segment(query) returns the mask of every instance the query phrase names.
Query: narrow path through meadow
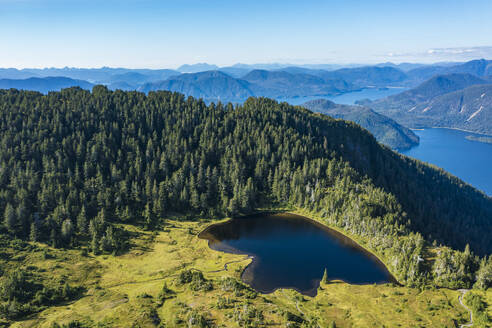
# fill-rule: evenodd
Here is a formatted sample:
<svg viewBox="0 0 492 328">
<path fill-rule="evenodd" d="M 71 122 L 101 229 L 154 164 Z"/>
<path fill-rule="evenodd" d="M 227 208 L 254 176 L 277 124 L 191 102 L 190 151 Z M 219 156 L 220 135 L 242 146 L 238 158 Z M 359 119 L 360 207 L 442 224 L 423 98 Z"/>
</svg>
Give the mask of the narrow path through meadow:
<svg viewBox="0 0 492 328">
<path fill-rule="evenodd" d="M 249 259 L 253 259 L 253 256 L 249 256 L 240 260 L 231 261 L 224 264 L 224 265 L 223 269 L 216 270 L 212 271 L 208 271 L 208 273 L 215 273 L 225 271 L 227 271 L 227 268 L 229 264 L 237 263 L 242 262 Z"/>
<path fill-rule="evenodd" d="M 469 290 L 467 289 L 459 289 L 461 290 L 457 290 L 462 293 L 461 294 L 459 297 L 459 303 L 469 312 L 470 318 L 470 323 L 460 325 L 460 328 L 462 328 L 471 327 L 473 324 L 473 316 L 472 312 L 463 302 L 463 298 L 468 291 L 469 293 Z"/>
</svg>

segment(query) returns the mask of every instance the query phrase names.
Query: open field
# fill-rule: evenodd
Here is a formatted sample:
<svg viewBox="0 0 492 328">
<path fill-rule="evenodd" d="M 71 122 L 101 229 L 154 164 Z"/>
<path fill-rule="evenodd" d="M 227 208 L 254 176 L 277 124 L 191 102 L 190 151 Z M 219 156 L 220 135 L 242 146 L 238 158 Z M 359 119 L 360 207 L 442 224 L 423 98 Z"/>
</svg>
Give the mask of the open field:
<svg viewBox="0 0 492 328">
<path fill-rule="evenodd" d="M 240 273 L 251 260 L 245 256 L 221 253 L 210 249 L 205 241 L 196 236 L 209 223 L 170 221 L 163 232 L 153 233 L 126 226 L 134 232 L 133 247 L 129 253 L 116 257 L 109 255 L 83 257 L 80 251 L 68 250 L 58 250 L 39 245 L 43 250 L 22 255 L 18 260 L 9 263 L 10 267 L 23 266 L 39 272 L 47 279 L 54 276 L 63 277 L 72 284 L 84 286 L 87 290 L 79 299 L 63 305 L 51 307 L 23 321 L 14 323 L 11 327 L 51 327 L 54 322 L 61 324 L 77 321 L 88 326 L 111 327 L 185 327 L 194 322 L 197 327 L 206 322 L 211 326 L 226 327 L 258 326 L 286 327 L 290 320 L 292 328 L 296 326 L 295 321 L 304 322 L 305 327 L 310 322 L 318 322 L 320 327 L 327 327 L 333 322 L 339 327 L 453 327 L 458 323 L 466 323 L 468 315 L 458 302 L 459 292 L 445 289 L 433 290 L 422 290 L 390 285 L 351 285 L 341 282 L 334 281 L 321 287 L 317 296 L 313 298 L 304 296 L 292 290 L 280 290 L 268 295 L 257 294 L 239 282 Z M 207 285 L 206 289 L 189 283 L 179 283 L 179 273 L 190 269 L 202 272 Z M 489 304 L 492 300 L 492 292 L 482 293 Z M 165 297 L 159 297 L 164 285 L 170 290 Z M 46 260 L 40 255 L 47 251 L 50 257 Z M 230 263 L 225 271 L 225 263 Z M 233 279 L 226 283 L 225 278 Z"/>
</svg>

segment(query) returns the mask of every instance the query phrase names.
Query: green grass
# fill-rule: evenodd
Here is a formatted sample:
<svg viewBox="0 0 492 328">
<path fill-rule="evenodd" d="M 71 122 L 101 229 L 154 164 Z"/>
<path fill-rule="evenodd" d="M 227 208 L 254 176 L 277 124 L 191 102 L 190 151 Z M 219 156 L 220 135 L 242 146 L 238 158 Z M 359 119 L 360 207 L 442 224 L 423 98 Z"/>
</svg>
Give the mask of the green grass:
<svg viewBox="0 0 492 328">
<path fill-rule="evenodd" d="M 443 289 L 420 290 L 390 285 L 352 285 L 337 281 L 322 285 L 316 297 L 306 297 L 292 290 L 281 290 L 265 295 L 254 293 L 245 286 L 235 291 L 222 287 L 222 279 L 229 277 L 239 282 L 241 271 L 252 261 L 244 255 L 227 254 L 209 249 L 206 241 L 198 238 L 198 234 L 210 222 L 191 222 L 169 221 L 164 231 L 157 233 L 143 231 L 131 226 L 123 227 L 134 232 L 133 246 L 128 253 L 117 257 L 109 255 L 83 257 L 79 250 L 56 250 L 43 245 L 36 245 L 39 251 L 17 252 L 20 259 L 3 261 L 2 266 L 13 270 L 18 267 L 36 267 L 46 280 L 53 276 L 66 277 L 71 284 L 85 287 L 86 291 L 82 297 L 66 304 L 49 308 L 21 321 L 12 323 L 12 327 L 51 327 L 54 322 L 61 324 L 76 320 L 89 326 L 115 327 L 187 327 L 187 322 L 199 322 L 202 317 L 215 327 L 240 327 L 241 318 L 252 316 L 252 322 L 260 318 L 265 327 L 286 327 L 288 318 L 300 318 L 306 321 L 317 321 L 320 327 L 326 327 L 333 321 L 340 327 L 454 327 L 454 322 L 466 323 L 468 313 L 458 304 L 458 291 Z M 212 283 L 213 289 L 209 291 L 193 291 L 188 284 L 178 284 L 177 279 L 180 272 L 191 269 L 201 271 L 206 279 Z M 165 282 L 174 293 L 162 303 L 159 296 Z M 488 304 L 492 303 L 492 291 L 481 293 Z M 239 261 L 229 265 L 227 271 L 222 270 L 225 263 Z M 43 259 L 43 249 L 50 254 L 49 259 Z"/>
</svg>

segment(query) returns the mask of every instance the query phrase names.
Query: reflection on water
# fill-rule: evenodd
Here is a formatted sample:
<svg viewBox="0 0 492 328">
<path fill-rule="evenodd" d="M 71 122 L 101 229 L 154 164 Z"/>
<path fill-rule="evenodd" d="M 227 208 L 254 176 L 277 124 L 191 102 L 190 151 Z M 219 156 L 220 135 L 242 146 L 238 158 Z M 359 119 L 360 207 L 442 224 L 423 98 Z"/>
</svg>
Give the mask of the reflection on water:
<svg viewBox="0 0 492 328">
<path fill-rule="evenodd" d="M 292 214 L 262 214 L 235 219 L 222 223 L 213 225 L 200 234 L 201 238 L 208 239 L 210 247 L 220 251 L 253 255 L 253 263 L 247 267 L 243 274 L 242 279 L 256 290 L 265 293 L 271 292 L 278 288 L 293 288 L 307 295 L 315 295 L 325 267 L 330 280 L 341 280 L 351 283 L 359 284 L 380 283 L 394 281 L 390 274 L 377 258 L 365 251 L 350 239 L 311 220 Z"/>
</svg>

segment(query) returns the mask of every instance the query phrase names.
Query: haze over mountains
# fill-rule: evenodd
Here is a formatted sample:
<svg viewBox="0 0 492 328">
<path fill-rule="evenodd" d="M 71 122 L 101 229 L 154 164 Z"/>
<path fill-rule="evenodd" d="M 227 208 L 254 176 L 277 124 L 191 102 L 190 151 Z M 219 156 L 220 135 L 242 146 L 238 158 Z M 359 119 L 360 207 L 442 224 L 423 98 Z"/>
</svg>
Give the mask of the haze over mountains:
<svg viewBox="0 0 492 328">
<path fill-rule="evenodd" d="M 31 78 L 15 80 L 17 79 L 0 79 L 0 89 L 13 89 L 26 90 L 37 91 L 43 93 L 47 93 L 50 91 L 59 91 L 62 89 L 76 86 L 87 90 L 92 88 L 93 84 L 83 80 L 77 80 L 65 77 L 47 77 L 43 78 L 31 77 Z"/>
<path fill-rule="evenodd" d="M 478 77 L 467 73 L 454 73 L 435 76 L 415 88 L 396 95 L 374 101 L 359 101 L 358 104 L 368 106 L 379 112 L 392 118 L 401 124 L 413 128 L 436 127 L 445 127 L 461 129 L 484 134 L 492 134 L 492 84 L 487 76 Z M 487 68 L 478 70 L 482 74 L 488 73 Z"/>
<path fill-rule="evenodd" d="M 405 63 L 399 64 L 386 63 L 371 66 L 343 67 L 336 65 L 303 65 L 299 66 L 275 64 L 264 64 L 252 65 L 238 64 L 226 67 L 221 67 L 204 63 L 192 65 L 183 65 L 176 70 L 166 69 L 132 69 L 103 67 L 98 69 L 74 68 L 16 69 L 0 69 L 0 79 L 24 79 L 34 77 L 40 78 L 51 77 L 65 77 L 77 80 L 84 80 L 93 84 L 103 84 L 112 89 L 140 90 L 144 91 L 155 90 L 175 85 L 176 91 L 184 91 L 188 90 L 200 93 L 203 98 L 226 101 L 234 99 L 239 94 L 248 95 L 252 92 L 255 96 L 267 96 L 275 98 L 320 95 L 329 95 L 347 92 L 369 87 L 416 86 L 436 74 L 467 73 L 482 77 L 490 76 L 492 69 L 489 61 L 483 60 L 477 60 L 466 63 L 425 65 Z M 231 84 L 234 78 L 237 84 L 243 85 L 243 92 L 232 92 L 233 99 L 229 99 L 227 89 L 220 95 L 217 91 L 223 84 L 223 80 L 228 78 Z M 205 75 L 207 83 L 213 84 L 204 88 L 203 84 L 205 72 L 210 75 Z M 193 85 L 179 87 L 176 80 Z M 219 71 L 229 76 L 218 74 L 212 75 L 211 71 Z M 185 74 L 199 74 L 195 76 L 189 76 Z M 207 88 L 210 92 L 202 90 Z"/>
<path fill-rule="evenodd" d="M 371 87 L 416 86 L 432 76 L 453 73 L 466 73 L 485 78 L 492 75 L 492 69 L 491 62 L 486 60 L 477 60 L 465 63 L 458 63 L 454 65 L 443 63 L 432 65 L 414 64 L 406 63 L 400 64 L 386 63 L 370 66 L 358 66 L 342 67 L 338 65 L 303 65 L 299 66 L 275 64 L 262 64 L 252 65 L 238 64 L 226 67 L 221 67 L 204 63 L 192 65 L 183 65 L 176 70 L 168 69 L 137 69 L 111 68 L 105 67 L 96 69 L 78 68 L 11 69 L 0 69 L 0 79 L 25 79 L 33 77 L 41 78 L 50 77 L 65 77 L 77 80 L 84 80 L 93 84 L 103 84 L 113 89 L 122 88 L 136 90 L 156 89 L 167 85 L 164 81 L 179 79 L 201 83 L 201 74 L 212 71 L 219 71 L 236 80 L 244 80 L 255 85 L 251 88 L 257 96 L 266 96 L 281 97 L 299 94 L 303 96 L 315 94 L 328 95 L 338 92 L 349 92 L 357 89 Z M 204 94 L 204 98 L 214 98 L 215 92 Z M 199 77 L 187 77 L 183 74 L 199 74 Z M 224 76 L 216 74 L 215 78 L 222 80 Z M 228 100 L 224 94 L 220 99 Z M 208 83 L 214 83 L 213 76 Z M 190 89 L 200 88 L 200 84 Z"/>
<path fill-rule="evenodd" d="M 330 115 L 355 121 L 368 129 L 377 136 L 380 141 L 393 148 L 408 148 L 419 140 L 406 128 L 447 127 L 463 129 L 485 134 L 492 134 L 491 108 L 492 80 L 492 61 L 482 59 L 463 63 L 440 63 L 432 65 L 405 63 L 401 64 L 385 63 L 371 66 L 305 65 L 298 66 L 277 64 L 266 64 L 250 65 L 240 64 L 224 67 L 203 63 L 181 66 L 177 69 L 132 69 L 103 67 L 98 69 L 75 68 L 15 69 L 0 69 L 0 88 L 7 89 L 12 88 L 37 91 L 44 93 L 74 86 L 90 89 L 97 84 L 102 84 L 111 89 L 135 90 L 147 93 L 151 91 L 164 90 L 174 91 L 210 102 L 215 101 L 240 103 L 251 97 L 270 97 L 281 101 L 305 97 L 320 98 L 343 94 L 370 88 L 404 87 L 413 89 L 383 99 L 358 101 L 365 107 L 335 106 L 330 103 L 308 103 L 307 106 Z"/>
<path fill-rule="evenodd" d="M 341 105 L 325 99 L 319 99 L 304 103 L 302 106 L 316 112 L 319 112 L 333 117 L 355 122 L 373 134 L 378 141 L 394 149 L 406 149 L 419 144 L 419 137 L 409 129 L 399 124 L 390 118 L 375 112 L 368 107 L 360 106 Z"/>
</svg>

